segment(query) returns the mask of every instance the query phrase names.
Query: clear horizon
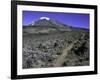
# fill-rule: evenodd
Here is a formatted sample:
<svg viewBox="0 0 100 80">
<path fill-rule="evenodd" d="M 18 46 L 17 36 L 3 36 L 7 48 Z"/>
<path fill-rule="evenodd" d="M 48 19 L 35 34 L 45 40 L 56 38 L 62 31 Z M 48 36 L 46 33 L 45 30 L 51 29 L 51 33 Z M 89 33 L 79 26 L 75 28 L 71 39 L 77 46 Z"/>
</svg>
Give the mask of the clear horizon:
<svg viewBox="0 0 100 80">
<path fill-rule="evenodd" d="M 89 27 L 90 19 L 90 15 L 89 14 L 77 13 L 68 13 L 54 12 L 46 12 L 32 11 L 23 11 L 23 22 L 22 20 L 23 24 L 22 22 L 23 25 L 27 25 L 33 22 L 34 21 L 35 21 L 41 17 L 43 17 L 44 16 L 54 20 L 56 20 L 64 24 L 79 28 L 82 28 L 89 29 L 90 25 Z"/>
</svg>

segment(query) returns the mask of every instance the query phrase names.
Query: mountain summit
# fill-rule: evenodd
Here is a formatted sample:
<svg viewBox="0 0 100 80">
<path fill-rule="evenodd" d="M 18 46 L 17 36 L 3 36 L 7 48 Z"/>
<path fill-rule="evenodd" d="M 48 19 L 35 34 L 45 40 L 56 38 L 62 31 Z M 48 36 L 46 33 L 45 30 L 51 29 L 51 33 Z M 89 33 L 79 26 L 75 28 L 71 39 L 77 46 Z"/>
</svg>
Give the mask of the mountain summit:
<svg viewBox="0 0 100 80">
<path fill-rule="evenodd" d="M 44 27 L 57 27 L 66 28 L 64 27 L 68 28 L 69 26 L 62 23 L 56 20 L 51 19 L 48 17 L 41 17 L 37 20 L 32 22 L 32 24 L 31 22 L 29 26 L 33 26 L 34 28 L 34 26 L 41 27 L 39 26 Z"/>
<path fill-rule="evenodd" d="M 50 20 L 50 18 L 46 17 L 40 17 L 41 21 L 42 19 L 49 20 Z"/>
<path fill-rule="evenodd" d="M 70 27 L 69 26 L 62 23 L 56 20 L 51 19 L 47 17 L 40 17 L 40 18 L 35 21 L 34 21 L 29 25 L 24 28 L 24 32 L 33 33 L 47 33 L 54 32 L 58 32 L 71 31 Z"/>
</svg>

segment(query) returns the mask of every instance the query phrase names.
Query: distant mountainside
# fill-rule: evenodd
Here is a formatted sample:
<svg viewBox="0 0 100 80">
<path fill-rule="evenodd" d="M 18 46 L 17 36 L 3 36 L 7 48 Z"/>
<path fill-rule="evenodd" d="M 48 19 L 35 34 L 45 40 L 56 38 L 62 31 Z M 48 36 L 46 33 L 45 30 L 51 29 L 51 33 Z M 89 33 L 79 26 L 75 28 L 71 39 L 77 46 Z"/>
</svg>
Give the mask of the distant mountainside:
<svg viewBox="0 0 100 80">
<path fill-rule="evenodd" d="M 71 31 L 70 27 L 67 25 L 60 23 L 59 21 L 53 20 L 47 17 L 40 17 L 40 19 L 39 19 L 35 21 L 34 21 L 28 25 L 27 26 L 23 26 L 24 30 L 24 32 L 33 33 L 39 33 L 37 32 L 42 33 L 47 33 L 55 31 L 62 31 L 60 32 L 65 31 Z"/>
<path fill-rule="evenodd" d="M 27 34 L 45 34 L 52 33 L 63 32 L 67 32 L 65 31 L 70 32 L 74 30 L 81 30 L 90 31 L 87 29 L 79 28 L 72 26 L 66 25 L 56 20 L 51 19 L 47 17 L 41 17 L 35 21 L 32 21 L 29 25 L 23 26 L 23 34 L 27 35 L 25 34 L 29 33 Z"/>
<path fill-rule="evenodd" d="M 47 17 L 40 17 L 38 20 L 34 21 L 29 25 L 32 26 L 42 26 L 49 27 L 47 26 L 52 27 L 56 26 L 59 27 L 57 26 L 61 27 L 65 27 L 65 25 L 55 20 L 53 20 Z M 67 25 L 66 24 L 66 26 L 67 26 Z"/>
</svg>

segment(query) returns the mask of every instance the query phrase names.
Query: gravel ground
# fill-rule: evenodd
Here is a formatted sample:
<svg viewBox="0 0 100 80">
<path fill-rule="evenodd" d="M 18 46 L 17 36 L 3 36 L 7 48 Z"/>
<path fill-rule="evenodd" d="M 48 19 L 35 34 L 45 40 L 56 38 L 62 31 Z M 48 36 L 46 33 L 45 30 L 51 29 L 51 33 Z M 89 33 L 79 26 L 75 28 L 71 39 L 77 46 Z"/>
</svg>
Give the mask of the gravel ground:
<svg viewBox="0 0 100 80">
<path fill-rule="evenodd" d="M 73 31 L 59 32 L 52 33 L 46 34 L 40 34 L 42 33 L 34 34 L 26 34 L 25 32 L 25 36 L 23 33 L 23 67 L 24 69 L 31 68 L 51 67 L 55 67 L 54 65 L 54 63 L 55 65 L 58 59 L 58 62 L 60 58 L 63 54 L 63 50 L 73 44 L 73 45 L 70 49 L 69 51 L 64 52 L 64 54 L 68 54 L 64 57 L 65 58 L 61 60 L 64 60 L 60 62 L 62 62 L 59 66 L 55 66 L 57 67 L 70 66 L 84 66 L 89 65 L 89 32 L 86 30 L 76 29 L 71 30 Z M 77 41 L 75 44 L 74 42 L 77 40 Z"/>
</svg>

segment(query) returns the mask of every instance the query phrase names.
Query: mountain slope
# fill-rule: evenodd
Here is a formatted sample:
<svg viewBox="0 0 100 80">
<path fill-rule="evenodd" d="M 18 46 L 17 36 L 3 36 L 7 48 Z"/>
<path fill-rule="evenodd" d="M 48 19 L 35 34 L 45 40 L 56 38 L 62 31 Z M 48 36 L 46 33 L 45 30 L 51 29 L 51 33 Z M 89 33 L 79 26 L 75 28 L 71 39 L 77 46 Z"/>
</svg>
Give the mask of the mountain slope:
<svg viewBox="0 0 100 80">
<path fill-rule="evenodd" d="M 59 32 L 67 31 L 71 31 L 70 27 L 66 25 L 62 24 L 59 22 L 46 17 L 41 17 L 41 18 L 33 22 L 28 25 L 23 27 L 23 31 L 26 33 L 47 33 L 61 31 Z"/>
</svg>

